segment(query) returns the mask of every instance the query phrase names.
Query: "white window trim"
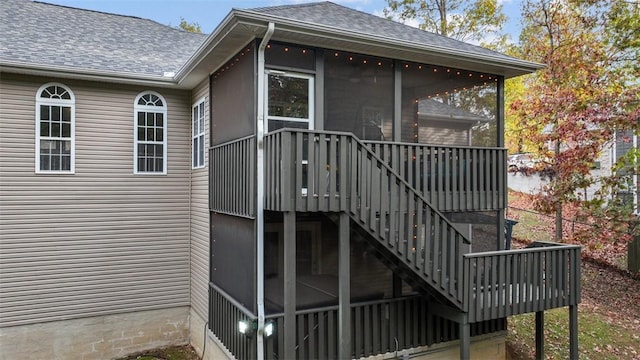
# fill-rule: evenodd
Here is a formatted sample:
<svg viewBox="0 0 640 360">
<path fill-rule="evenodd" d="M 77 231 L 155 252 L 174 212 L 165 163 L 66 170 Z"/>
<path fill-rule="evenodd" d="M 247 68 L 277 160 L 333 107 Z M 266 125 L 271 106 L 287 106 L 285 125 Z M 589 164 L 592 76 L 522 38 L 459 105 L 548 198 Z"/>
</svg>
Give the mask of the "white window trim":
<svg viewBox="0 0 640 360">
<path fill-rule="evenodd" d="M 315 129 L 315 82 L 315 75 L 309 74 L 275 70 L 265 70 L 265 101 L 265 116 L 266 120 L 264 123 L 264 134 L 268 133 L 269 123 L 271 120 L 282 121 L 299 122 L 308 124 L 308 129 Z M 308 103 L 309 107 L 308 110 L 309 114 L 307 119 L 276 116 L 271 116 L 268 114 L 269 110 L 268 104 L 269 98 L 269 76 L 270 74 L 286 76 L 287 77 L 307 79 L 309 82 L 309 88 L 308 92 L 309 94 Z"/>
<path fill-rule="evenodd" d="M 167 103 L 164 97 L 155 91 L 143 91 L 137 95 L 134 101 L 133 124 L 133 173 L 136 175 L 152 175 L 150 176 L 166 175 L 168 167 L 167 135 L 168 131 Z M 146 112 L 150 112 L 163 113 L 163 172 L 154 172 L 138 171 L 138 127 L 137 120 L 139 111 Z M 158 106 L 138 105 L 138 102 L 141 97 L 148 94 L 151 94 L 157 96 L 162 100 L 163 106 Z"/>
<path fill-rule="evenodd" d="M 206 145 L 206 136 L 207 110 L 204 96 L 195 102 L 192 106 L 192 117 L 191 121 L 192 127 L 191 132 L 192 136 L 191 149 L 191 161 L 192 169 L 203 169 L 206 165 L 207 152 Z M 199 132 L 194 135 L 195 120 L 193 117 L 193 108 L 199 108 L 200 104 L 204 104 L 203 108 L 203 112 L 198 114 L 203 120 L 204 124 L 202 132 Z M 201 135 L 203 138 L 202 147 L 203 145 L 203 155 L 202 164 L 195 165 L 194 151 L 194 147 L 196 139 L 200 137 Z"/>
<path fill-rule="evenodd" d="M 61 83 L 51 82 L 41 86 L 36 93 L 35 110 L 35 173 L 40 174 L 60 174 L 62 175 L 75 174 L 75 96 L 72 90 L 67 86 Z M 41 139 L 40 110 L 41 105 L 52 106 L 66 106 L 70 107 L 71 119 L 70 140 L 71 144 L 70 163 L 70 170 L 40 170 L 40 143 Z M 49 99 L 41 98 L 42 91 L 51 86 L 56 86 L 64 88 L 69 94 L 71 98 L 70 100 L 64 99 Z"/>
</svg>

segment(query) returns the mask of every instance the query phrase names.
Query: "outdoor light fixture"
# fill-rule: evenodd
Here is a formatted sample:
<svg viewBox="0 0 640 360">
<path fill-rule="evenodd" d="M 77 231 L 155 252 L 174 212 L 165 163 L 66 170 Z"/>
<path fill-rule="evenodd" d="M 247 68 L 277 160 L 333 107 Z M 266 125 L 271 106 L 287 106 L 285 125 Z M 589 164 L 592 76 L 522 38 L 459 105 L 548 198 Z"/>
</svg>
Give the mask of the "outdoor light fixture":
<svg viewBox="0 0 640 360">
<path fill-rule="evenodd" d="M 251 337 L 255 333 L 258 328 L 257 320 L 239 320 L 237 326 L 238 324 L 238 332 L 246 336 Z M 266 337 L 271 337 L 275 332 L 275 323 L 272 321 L 267 321 L 262 329 L 262 334 Z"/>
<path fill-rule="evenodd" d="M 263 333 L 265 337 L 269 337 L 272 336 L 275 332 L 275 323 L 272 321 L 268 321 L 265 325 L 263 331 Z"/>
<path fill-rule="evenodd" d="M 254 331 L 257 326 L 257 323 L 253 321 L 247 320 L 241 320 L 239 321 L 238 322 L 238 331 L 242 334 L 248 336 L 252 336 Z"/>
</svg>

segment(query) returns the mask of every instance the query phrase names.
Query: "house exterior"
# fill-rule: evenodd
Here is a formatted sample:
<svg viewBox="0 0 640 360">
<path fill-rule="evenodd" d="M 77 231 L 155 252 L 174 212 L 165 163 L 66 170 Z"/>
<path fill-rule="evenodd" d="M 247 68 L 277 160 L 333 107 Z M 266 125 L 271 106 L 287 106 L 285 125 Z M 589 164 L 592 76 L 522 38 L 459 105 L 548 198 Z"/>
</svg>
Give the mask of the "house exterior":
<svg viewBox="0 0 640 360">
<path fill-rule="evenodd" d="M 327 2 L 232 11 L 209 36 L 184 32 L 148 20 L 22 0 L 7 0 L 2 3 L 0 70 L 0 359 L 39 358 L 73 359 L 112 358 L 155 347 L 189 343 L 208 358 L 268 359 L 317 358 L 504 358 L 504 333 L 508 315 L 536 312 L 538 350 L 542 352 L 544 309 L 569 306 L 572 356 L 577 355 L 577 305 L 580 300 L 580 248 L 542 242 L 530 249 L 504 250 L 504 212 L 506 204 L 506 152 L 503 139 L 503 79 L 535 71 L 540 66 Z"/>
</svg>

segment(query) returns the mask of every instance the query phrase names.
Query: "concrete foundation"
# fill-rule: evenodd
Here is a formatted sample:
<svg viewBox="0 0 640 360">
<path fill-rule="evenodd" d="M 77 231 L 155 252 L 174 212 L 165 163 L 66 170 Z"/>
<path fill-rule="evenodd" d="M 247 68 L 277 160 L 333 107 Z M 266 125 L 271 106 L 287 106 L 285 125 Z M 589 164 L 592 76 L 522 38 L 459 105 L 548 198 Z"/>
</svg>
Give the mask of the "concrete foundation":
<svg viewBox="0 0 640 360">
<path fill-rule="evenodd" d="M 190 343 L 202 360 L 230 360 L 234 358 L 228 351 L 212 334 L 205 326 L 206 322 L 202 317 L 192 310 L 190 316 Z"/>
<path fill-rule="evenodd" d="M 148 349 L 187 344 L 189 340 L 189 307 L 174 308 L 144 311 L 140 312 L 100 316 L 68 320 L 0 328 L 0 360 L 38 359 L 75 360 L 95 359 L 99 360 L 116 358 Z"/>
<path fill-rule="evenodd" d="M 421 347 L 406 350 L 362 358 L 368 360 L 385 360 L 389 359 L 416 360 L 456 360 L 460 359 L 460 354 L 459 341 L 454 341 L 450 342 L 438 344 L 427 347 Z M 477 359 L 506 360 L 506 332 L 496 332 L 496 333 L 478 336 L 471 339 L 472 342 L 470 351 L 471 359 Z"/>
</svg>

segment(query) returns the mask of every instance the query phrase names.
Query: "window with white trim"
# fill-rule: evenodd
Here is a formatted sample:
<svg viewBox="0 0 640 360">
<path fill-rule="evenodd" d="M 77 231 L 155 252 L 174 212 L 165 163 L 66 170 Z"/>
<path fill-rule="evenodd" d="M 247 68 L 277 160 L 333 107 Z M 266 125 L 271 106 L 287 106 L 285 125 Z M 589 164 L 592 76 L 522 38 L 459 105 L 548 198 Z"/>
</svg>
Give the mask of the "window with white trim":
<svg viewBox="0 0 640 360">
<path fill-rule="evenodd" d="M 42 86 L 36 94 L 36 150 L 35 169 L 36 173 L 62 173 L 72 174 L 75 170 L 75 97 L 73 93 L 67 86 L 57 83 L 49 83 Z"/>
<path fill-rule="evenodd" d="M 134 173 L 139 174 L 167 174 L 167 111 L 166 102 L 162 96 L 154 92 L 148 91 L 140 94 L 136 97 L 134 105 Z"/>
<path fill-rule="evenodd" d="M 205 163 L 205 100 L 201 99 L 192 107 L 192 168 L 195 169 L 204 167 Z"/>
</svg>

